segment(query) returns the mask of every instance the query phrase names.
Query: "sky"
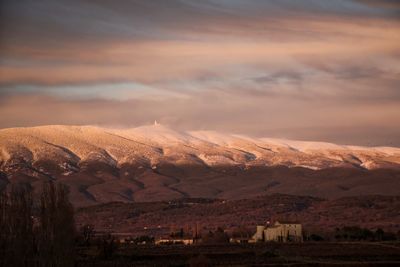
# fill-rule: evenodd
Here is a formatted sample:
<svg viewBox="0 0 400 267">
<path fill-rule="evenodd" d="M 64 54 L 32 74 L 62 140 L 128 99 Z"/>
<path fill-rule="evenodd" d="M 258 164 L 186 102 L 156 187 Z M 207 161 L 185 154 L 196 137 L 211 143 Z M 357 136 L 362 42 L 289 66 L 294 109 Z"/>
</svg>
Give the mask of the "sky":
<svg viewBox="0 0 400 267">
<path fill-rule="evenodd" d="M 0 5 L 0 128 L 31 126 L 53 124 L 96 125 L 108 127 L 134 127 L 151 123 L 155 120 L 178 130 L 212 130 L 261 137 L 272 137 L 375 146 L 400 146 L 400 1 L 396 0 L 123 0 L 116 1 L 103 0 L 1 0 Z"/>
</svg>

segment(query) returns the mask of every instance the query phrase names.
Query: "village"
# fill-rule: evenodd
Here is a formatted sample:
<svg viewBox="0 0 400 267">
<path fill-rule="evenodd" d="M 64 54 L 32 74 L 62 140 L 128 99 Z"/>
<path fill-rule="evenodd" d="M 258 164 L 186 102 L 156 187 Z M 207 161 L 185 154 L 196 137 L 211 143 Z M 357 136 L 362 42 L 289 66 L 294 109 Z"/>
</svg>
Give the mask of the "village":
<svg viewBox="0 0 400 267">
<path fill-rule="evenodd" d="M 181 228 L 178 230 L 172 228 L 169 234 L 167 235 L 156 238 L 147 236 L 135 237 L 130 233 L 109 233 L 115 241 L 121 244 L 130 244 L 145 245 L 149 244 L 162 245 L 190 245 L 197 244 L 224 243 L 243 244 L 269 242 L 280 242 L 284 243 L 289 242 L 303 242 L 303 231 L 301 223 L 293 221 L 275 221 L 273 224 L 268 220 L 265 225 L 257 225 L 253 232 L 253 233 L 246 232 L 236 233 L 228 233 L 221 228 L 218 228 L 214 231 L 210 231 L 207 233 L 202 233 L 200 234 L 197 226 L 190 230 L 185 230 Z"/>
</svg>

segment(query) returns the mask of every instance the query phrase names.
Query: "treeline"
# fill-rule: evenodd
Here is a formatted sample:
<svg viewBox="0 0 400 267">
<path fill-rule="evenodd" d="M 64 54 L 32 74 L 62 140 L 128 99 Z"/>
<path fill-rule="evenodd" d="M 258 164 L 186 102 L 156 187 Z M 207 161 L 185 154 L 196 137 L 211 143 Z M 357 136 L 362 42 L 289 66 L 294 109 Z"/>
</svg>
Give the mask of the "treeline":
<svg viewBox="0 0 400 267">
<path fill-rule="evenodd" d="M 391 232 L 386 232 L 380 228 L 373 230 L 356 226 L 346 226 L 348 227 L 336 228 L 335 233 L 335 239 L 339 241 L 391 241 L 400 240 L 400 232 L 396 234 Z"/>
<path fill-rule="evenodd" d="M 384 231 L 382 228 L 374 229 L 363 228 L 359 226 L 344 226 L 336 228 L 333 232 L 317 233 L 311 233 L 307 232 L 304 236 L 304 241 L 366 241 L 371 242 L 388 241 L 400 241 L 400 231 L 395 233 L 388 231 Z"/>
<path fill-rule="evenodd" d="M 74 211 L 72 206 L 68 199 L 68 191 L 66 187 L 60 184 L 56 185 L 52 182 L 44 183 L 39 203 L 33 201 L 33 192 L 30 186 L 24 185 L 13 185 L 8 190 L 4 190 L 0 195 L 0 266 L 33 266 L 56 267 L 73 266 L 75 258 L 75 239 L 76 235 L 74 219 Z"/>
</svg>

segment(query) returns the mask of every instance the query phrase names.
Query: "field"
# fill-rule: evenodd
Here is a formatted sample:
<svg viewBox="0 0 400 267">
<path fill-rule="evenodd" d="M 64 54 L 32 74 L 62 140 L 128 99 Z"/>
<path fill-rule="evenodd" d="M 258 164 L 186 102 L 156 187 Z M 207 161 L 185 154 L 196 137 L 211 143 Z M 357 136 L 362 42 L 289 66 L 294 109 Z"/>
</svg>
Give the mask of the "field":
<svg viewBox="0 0 400 267">
<path fill-rule="evenodd" d="M 368 242 L 321 242 L 307 242 L 305 243 L 290 243 L 251 244 L 235 245 L 231 244 L 221 245 L 197 245 L 189 246 L 177 245 L 155 246 L 122 246 L 117 249 L 111 258 L 105 259 L 95 256 L 96 247 L 80 248 L 80 259 L 77 266 L 182 266 L 299 266 L 400 266 L 400 243 Z"/>
</svg>

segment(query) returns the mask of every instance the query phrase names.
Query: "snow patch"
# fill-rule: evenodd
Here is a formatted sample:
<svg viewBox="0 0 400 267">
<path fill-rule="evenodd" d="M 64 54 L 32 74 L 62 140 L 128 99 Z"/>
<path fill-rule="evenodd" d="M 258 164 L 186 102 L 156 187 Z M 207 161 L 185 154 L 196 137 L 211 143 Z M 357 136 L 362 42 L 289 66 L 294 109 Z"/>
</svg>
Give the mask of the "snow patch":
<svg viewBox="0 0 400 267">
<path fill-rule="evenodd" d="M 238 163 L 231 159 L 221 155 L 210 155 L 200 154 L 198 157 L 206 164 L 209 166 L 224 165 L 238 165 Z"/>
</svg>

